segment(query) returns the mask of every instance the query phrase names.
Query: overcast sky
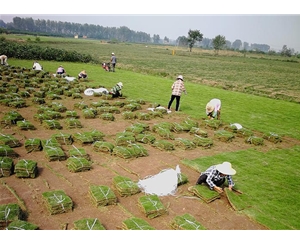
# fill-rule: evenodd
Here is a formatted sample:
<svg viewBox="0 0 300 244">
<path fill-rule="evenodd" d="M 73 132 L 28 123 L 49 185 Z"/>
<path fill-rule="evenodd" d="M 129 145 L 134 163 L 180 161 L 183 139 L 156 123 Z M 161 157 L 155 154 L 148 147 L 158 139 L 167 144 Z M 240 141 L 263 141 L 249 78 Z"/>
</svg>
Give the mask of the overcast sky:
<svg viewBox="0 0 300 244">
<path fill-rule="evenodd" d="M 175 1 L 151 0 L 153 1 L 131 1 L 127 0 L 99 2 L 99 6 L 96 6 L 94 1 L 85 0 L 79 7 L 77 2 L 61 3 L 62 1 L 51 0 L 52 6 L 49 1 L 46 7 L 26 9 L 21 0 L 19 5 L 14 1 L 12 6 L 5 6 L 1 11 L 6 8 L 10 10 L 0 14 L 0 18 L 5 22 L 12 22 L 13 17 L 17 16 L 22 18 L 31 17 L 34 19 L 40 19 L 60 21 L 66 22 L 94 24 L 106 27 L 118 27 L 125 26 L 132 30 L 145 32 L 151 35 L 158 34 L 162 40 L 165 36 L 175 41 L 179 36 L 187 36 L 189 29 L 198 30 L 202 33 L 204 38 L 213 38 L 218 35 L 223 35 L 228 40 L 232 42 L 238 39 L 249 44 L 267 44 L 274 50 L 279 51 L 285 44 L 289 48 L 293 48 L 300 53 L 300 14 L 294 14 L 297 8 L 287 0 L 278 4 L 272 3 L 272 5 L 262 5 L 261 2 L 256 0 L 241 4 L 240 1 L 213 1 L 210 6 L 204 5 L 199 1 L 180 1 L 179 3 Z M 12 5 L 4 2 L 3 5 Z M 61 8 L 57 7 L 62 4 Z M 26 5 L 33 6 L 26 3 Z"/>
</svg>

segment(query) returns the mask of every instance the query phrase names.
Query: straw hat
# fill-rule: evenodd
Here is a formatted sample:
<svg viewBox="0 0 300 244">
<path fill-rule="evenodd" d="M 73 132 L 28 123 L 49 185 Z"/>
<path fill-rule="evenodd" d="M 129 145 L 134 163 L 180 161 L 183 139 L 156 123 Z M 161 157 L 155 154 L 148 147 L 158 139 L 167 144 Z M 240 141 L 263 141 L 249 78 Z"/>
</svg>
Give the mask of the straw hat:
<svg viewBox="0 0 300 244">
<path fill-rule="evenodd" d="M 180 75 L 176 78 L 179 79 L 181 79 L 183 81 L 184 80 L 182 75 Z"/>
<path fill-rule="evenodd" d="M 123 87 L 123 83 L 122 82 L 118 82 L 117 85 L 122 88 Z"/>
<path fill-rule="evenodd" d="M 86 71 L 84 70 L 81 72 L 84 74 L 86 74 Z"/>
<path fill-rule="evenodd" d="M 212 112 L 214 109 L 214 105 L 209 102 L 208 104 L 207 102 L 206 108 L 206 112 L 207 114 Z"/>
<path fill-rule="evenodd" d="M 115 55 L 113 52 L 112 55 Z"/>
<path fill-rule="evenodd" d="M 216 165 L 216 169 L 221 173 L 227 175 L 235 175 L 236 173 L 236 172 L 232 167 L 230 162 L 224 162 L 221 164 Z"/>
</svg>

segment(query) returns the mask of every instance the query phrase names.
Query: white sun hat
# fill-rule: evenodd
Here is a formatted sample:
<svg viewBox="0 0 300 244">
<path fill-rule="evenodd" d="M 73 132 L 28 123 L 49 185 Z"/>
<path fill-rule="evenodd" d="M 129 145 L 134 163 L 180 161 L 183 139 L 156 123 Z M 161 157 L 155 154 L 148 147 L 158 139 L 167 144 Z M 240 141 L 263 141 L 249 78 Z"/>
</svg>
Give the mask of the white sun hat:
<svg viewBox="0 0 300 244">
<path fill-rule="evenodd" d="M 216 169 L 221 173 L 227 175 L 235 175 L 236 173 L 236 172 L 232 167 L 230 162 L 224 162 L 221 164 L 216 165 Z"/>
<path fill-rule="evenodd" d="M 179 79 L 181 79 L 183 81 L 184 80 L 182 75 L 180 75 L 176 78 Z"/>
<path fill-rule="evenodd" d="M 123 83 L 121 82 L 119 82 L 116 84 L 122 88 L 123 87 Z"/>
</svg>

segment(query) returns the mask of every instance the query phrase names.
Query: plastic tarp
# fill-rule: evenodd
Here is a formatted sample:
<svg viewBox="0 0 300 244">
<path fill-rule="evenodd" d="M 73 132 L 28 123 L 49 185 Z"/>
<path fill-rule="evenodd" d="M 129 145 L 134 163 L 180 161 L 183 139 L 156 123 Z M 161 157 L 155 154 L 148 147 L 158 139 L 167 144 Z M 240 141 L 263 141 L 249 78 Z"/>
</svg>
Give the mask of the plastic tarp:
<svg viewBox="0 0 300 244">
<path fill-rule="evenodd" d="M 94 92 L 96 93 L 100 93 L 107 94 L 110 92 L 105 88 L 99 88 L 95 89 L 91 88 L 87 88 L 84 92 L 84 94 L 88 96 L 92 96 L 94 93 Z"/>
</svg>

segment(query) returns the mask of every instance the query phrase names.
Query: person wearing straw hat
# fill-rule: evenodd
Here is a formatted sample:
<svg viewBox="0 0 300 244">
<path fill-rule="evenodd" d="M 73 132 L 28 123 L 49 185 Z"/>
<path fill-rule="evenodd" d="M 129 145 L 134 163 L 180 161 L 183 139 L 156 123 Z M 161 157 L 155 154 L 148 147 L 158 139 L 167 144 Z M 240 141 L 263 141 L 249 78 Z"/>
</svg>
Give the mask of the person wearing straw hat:
<svg viewBox="0 0 300 244">
<path fill-rule="evenodd" d="M 236 172 L 232 167 L 231 163 L 229 162 L 224 162 L 221 164 L 214 165 L 210 167 L 205 171 L 201 173 L 196 183 L 196 185 L 203 184 L 201 183 L 206 183 L 212 191 L 213 189 L 219 193 L 223 192 L 222 186 L 225 182 L 227 178 L 228 183 L 228 187 L 230 191 L 235 184 L 231 176 L 236 174 Z"/>
<path fill-rule="evenodd" d="M 207 115 L 209 119 L 213 119 L 217 117 L 218 121 L 220 118 L 221 103 L 220 99 L 215 98 L 211 100 L 207 103 L 206 108 L 206 115 Z"/>
<path fill-rule="evenodd" d="M 111 94 L 113 98 L 120 97 L 122 97 L 122 92 L 123 84 L 122 82 L 118 82 L 110 91 L 109 94 Z"/>
<path fill-rule="evenodd" d="M 87 74 L 85 70 L 81 71 L 78 75 L 78 79 L 83 78 L 87 78 Z"/>
<path fill-rule="evenodd" d="M 112 55 L 111 58 L 111 66 L 112 64 L 111 71 L 114 72 L 115 72 L 115 68 L 117 61 L 117 59 L 114 53 L 110 54 Z"/>
<path fill-rule="evenodd" d="M 179 109 L 180 103 L 180 99 L 183 92 L 187 95 L 187 92 L 184 85 L 184 80 L 182 75 L 178 75 L 175 82 L 173 83 L 171 87 L 172 91 L 171 97 L 168 104 L 168 113 L 172 112 L 171 111 L 170 109 L 172 104 L 174 100 L 175 98 L 176 100 L 176 104 L 175 111 L 178 111 Z"/>
</svg>

